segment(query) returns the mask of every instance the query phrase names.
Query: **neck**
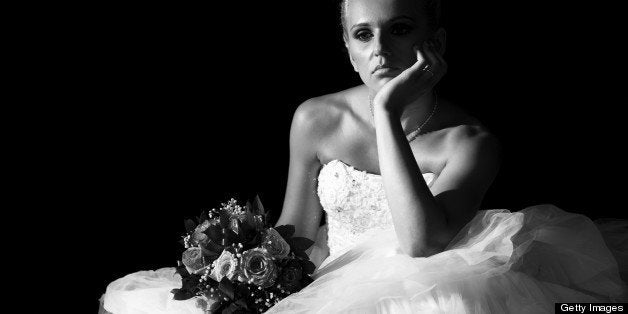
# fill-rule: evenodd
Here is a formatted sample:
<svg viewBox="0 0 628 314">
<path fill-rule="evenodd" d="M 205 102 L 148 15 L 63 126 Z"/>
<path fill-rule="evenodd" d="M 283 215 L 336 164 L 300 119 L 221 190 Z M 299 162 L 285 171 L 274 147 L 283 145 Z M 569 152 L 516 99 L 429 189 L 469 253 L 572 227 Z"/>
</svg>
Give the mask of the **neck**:
<svg viewBox="0 0 628 314">
<path fill-rule="evenodd" d="M 435 96 L 432 90 L 429 91 L 414 101 L 405 106 L 402 111 L 400 117 L 400 121 L 406 133 L 413 131 L 417 127 L 424 122 L 429 117 L 433 110 L 435 100 Z"/>
<path fill-rule="evenodd" d="M 436 98 L 433 91 L 431 90 L 412 102 L 404 106 L 400 115 L 400 121 L 405 132 L 407 134 L 413 131 L 427 119 L 433 111 Z M 370 101 L 375 92 L 369 89 L 369 95 L 366 103 L 371 107 Z M 370 110 L 370 108 L 366 110 Z"/>
</svg>

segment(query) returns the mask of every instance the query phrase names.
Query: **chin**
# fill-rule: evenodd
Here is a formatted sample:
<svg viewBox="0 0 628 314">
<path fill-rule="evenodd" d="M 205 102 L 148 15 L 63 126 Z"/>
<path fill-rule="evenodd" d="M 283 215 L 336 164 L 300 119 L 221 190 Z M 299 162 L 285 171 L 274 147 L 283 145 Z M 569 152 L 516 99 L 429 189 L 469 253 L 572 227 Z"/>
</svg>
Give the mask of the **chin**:
<svg viewBox="0 0 628 314">
<path fill-rule="evenodd" d="M 368 84 L 369 86 L 370 87 L 375 90 L 378 90 L 384 85 L 394 78 L 395 77 L 389 76 L 385 76 L 387 77 L 380 77 L 374 78 L 372 79 L 370 84 Z"/>
</svg>

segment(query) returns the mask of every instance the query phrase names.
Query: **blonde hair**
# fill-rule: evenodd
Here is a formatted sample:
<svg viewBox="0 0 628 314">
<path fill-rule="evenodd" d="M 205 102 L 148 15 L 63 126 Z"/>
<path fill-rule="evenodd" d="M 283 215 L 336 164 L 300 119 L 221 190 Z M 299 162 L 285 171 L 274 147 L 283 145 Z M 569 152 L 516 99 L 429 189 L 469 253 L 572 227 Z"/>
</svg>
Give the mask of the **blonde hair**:
<svg viewBox="0 0 628 314">
<path fill-rule="evenodd" d="M 421 4 L 424 11 L 428 19 L 428 26 L 430 30 L 434 31 L 440 27 L 441 19 L 441 0 L 415 0 Z M 346 15 L 348 4 L 348 0 L 341 0 L 339 5 L 340 7 L 340 23 L 342 28 L 343 36 L 347 36 L 346 19 L 345 17 Z"/>
</svg>

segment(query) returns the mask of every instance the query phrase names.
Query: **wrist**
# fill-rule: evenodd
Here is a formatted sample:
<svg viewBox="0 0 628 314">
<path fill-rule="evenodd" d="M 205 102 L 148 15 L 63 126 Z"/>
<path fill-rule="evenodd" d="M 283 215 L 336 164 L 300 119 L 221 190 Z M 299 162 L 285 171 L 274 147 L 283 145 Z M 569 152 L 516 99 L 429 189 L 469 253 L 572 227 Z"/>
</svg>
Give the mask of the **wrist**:
<svg viewBox="0 0 628 314">
<path fill-rule="evenodd" d="M 373 115 L 376 116 L 385 116 L 393 118 L 400 118 L 400 113 L 395 109 L 391 106 L 387 106 L 379 105 L 373 102 L 372 107 Z"/>
</svg>

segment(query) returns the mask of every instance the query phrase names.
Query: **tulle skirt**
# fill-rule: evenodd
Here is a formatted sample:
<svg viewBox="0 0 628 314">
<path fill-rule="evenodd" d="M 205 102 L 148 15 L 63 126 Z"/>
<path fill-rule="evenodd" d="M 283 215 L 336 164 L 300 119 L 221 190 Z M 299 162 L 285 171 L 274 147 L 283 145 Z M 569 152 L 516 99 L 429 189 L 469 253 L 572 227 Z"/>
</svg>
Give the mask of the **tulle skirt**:
<svg viewBox="0 0 628 314">
<path fill-rule="evenodd" d="M 285 298 L 266 313 L 554 313 L 554 302 L 626 302 L 628 298 L 626 285 L 619 274 L 626 275 L 628 250 L 628 220 L 606 221 L 597 225 L 584 216 L 565 212 L 551 205 L 539 205 L 515 213 L 504 210 L 481 211 L 456 237 L 444 252 L 428 257 L 412 258 L 401 252 L 393 229 L 384 231 L 373 238 L 365 241 L 340 256 L 326 258 L 314 273 L 315 281 L 301 291 Z M 112 313 L 202 313 L 195 300 L 174 301 L 169 293 L 171 289 L 180 287 L 180 281 L 173 269 L 164 269 L 154 272 L 138 272 L 112 282 L 103 298 L 105 309 Z"/>
<path fill-rule="evenodd" d="M 174 300 L 173 295 L 170 291 L 176 288 L 181 288 L 181 279 L 180 275 L 176 274 L 174 267 L 157 269 L 156 271 L 139 271 L 118 279 L 110 283 L 101 299 L 101 307 L 98 314 L 105 314 L 109 313 L 118 314 L 199 314 L 204 313 L 202 306 L 195 298 L 183 301 Z"/>
</svg>

